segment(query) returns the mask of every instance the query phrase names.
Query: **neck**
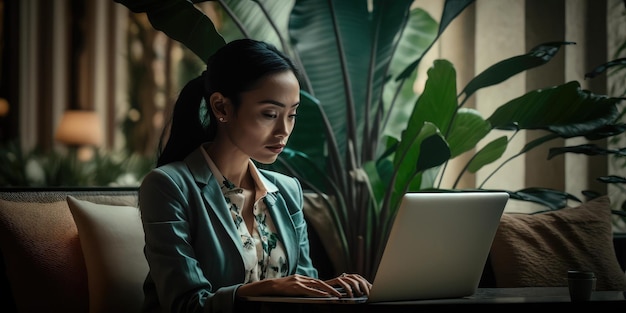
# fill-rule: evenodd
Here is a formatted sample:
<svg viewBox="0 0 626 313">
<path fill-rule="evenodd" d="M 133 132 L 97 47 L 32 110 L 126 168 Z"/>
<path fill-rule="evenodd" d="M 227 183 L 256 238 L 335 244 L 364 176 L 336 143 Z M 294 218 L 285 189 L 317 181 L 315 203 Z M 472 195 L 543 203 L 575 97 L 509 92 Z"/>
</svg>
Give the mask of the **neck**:
<svg viewBox="0 0 626 313">
<path fill-rule="evenodd" d="M 250 171 L 247 171 L 245 176 L 244 177 L 240 182 L 238 186 L 246 190 L 254 190 L 255 188 L 255 184 L 251 174 L 250 175 Z"/>
<path fill-rule="evenodd" d="M 238 157 L 236 153 L 227 151 L 227 150 L 217 146 L 214 144 L 206 146 L 206 152 L 217 167 L 224 177 L 237 186 L 248 189 L 254 189 L 252 188 L 248 188 L 254 186 L 253 180 L 249 172 L 249 164 L 250 160 L 248 156 Z"/>
</svg>

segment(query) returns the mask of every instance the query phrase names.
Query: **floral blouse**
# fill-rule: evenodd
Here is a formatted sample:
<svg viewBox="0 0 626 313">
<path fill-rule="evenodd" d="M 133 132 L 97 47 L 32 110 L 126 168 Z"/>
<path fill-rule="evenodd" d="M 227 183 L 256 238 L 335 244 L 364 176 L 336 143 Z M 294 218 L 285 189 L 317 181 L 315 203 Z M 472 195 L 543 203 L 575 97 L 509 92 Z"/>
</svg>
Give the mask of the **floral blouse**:
<svg viewBox="0 0 626 313">
<path fill-rule="evenodd" d="M 242 255 L 246 273 L 244 283 L 252 282 L 270 278 L 286 277 L 288 269 L 285 251 L 264 200 L 267 192 L 259 177 L 258 169 L 250 160 L 249 167 L 256 186 L 253 208 L 254 219 L 252 233 L 248 231 L 242 215 L 242 209 L 245 204 L 245 193 L 250 192 L 236 186 L 225 177 L 221 173 L 214 163 L 203 149 L 204 156 L 211 170 L 216 177 L 221 177 L 220 187 L 230 211 L 233 220 L 241 239 L 244 253 Z"/>
</svg>

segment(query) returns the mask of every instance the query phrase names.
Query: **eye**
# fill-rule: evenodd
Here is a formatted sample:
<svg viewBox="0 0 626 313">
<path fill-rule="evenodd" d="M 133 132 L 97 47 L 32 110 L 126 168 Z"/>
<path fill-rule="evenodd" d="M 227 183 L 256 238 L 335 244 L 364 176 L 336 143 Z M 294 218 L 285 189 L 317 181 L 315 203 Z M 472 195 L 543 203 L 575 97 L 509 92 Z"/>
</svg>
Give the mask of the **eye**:
<svg viewBox="0 0 626 313">
<path fill-rule="evenodd" d="M 294 109 L 290 110 L 288 117 L 291 119 L 295 119 L 296 118 L 298 114 L 297 115 L 297 111 L 294 107 Z"/>
<path fill-rule="evenodd" d="M 278 116 L 278 112 L 275 110 L 271 109 L 269 110 L 265 110 L 261 111 L 261 114 L 263 114 L 263 116 L 268 118 L 270 119 L 277 118 Z"/>
</svg>

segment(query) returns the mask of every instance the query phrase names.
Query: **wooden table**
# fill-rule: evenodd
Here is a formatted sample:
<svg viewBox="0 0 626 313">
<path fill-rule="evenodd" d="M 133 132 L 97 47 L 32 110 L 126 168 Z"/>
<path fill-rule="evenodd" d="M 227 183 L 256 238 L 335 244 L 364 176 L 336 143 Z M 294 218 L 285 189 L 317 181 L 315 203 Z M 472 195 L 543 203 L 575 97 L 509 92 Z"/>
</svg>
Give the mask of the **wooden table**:
<svg viewBox="0 0 626 313">
<path fill-rule="evenodd" d="M 479 288 L 473 296 L 455 299 L 426 300 L 352 304 L 333 303 L 325 304 L 305 304 L 274 302 L 252 302 L 240 303 L 250 312 L 300 312 L 305 313 L 346 312 L 449 312 L 488 309 L 492 310 L 503 309 L 532 309 L 536 308 L 547 309 L 590 308 L 597 312 L 606 310 L 626 312 L 626 291 L 597 291 L 592 294 L 591 301 L 585 302 L 570 302 L 568 287 L 529 287 L 527 288 Z"/>
</svg>

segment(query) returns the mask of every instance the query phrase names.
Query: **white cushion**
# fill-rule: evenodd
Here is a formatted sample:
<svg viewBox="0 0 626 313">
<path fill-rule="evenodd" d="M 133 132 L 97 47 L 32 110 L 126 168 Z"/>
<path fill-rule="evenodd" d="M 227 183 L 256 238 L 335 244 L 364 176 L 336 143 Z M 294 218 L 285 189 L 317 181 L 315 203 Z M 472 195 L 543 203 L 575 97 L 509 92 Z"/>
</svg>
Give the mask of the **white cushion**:
<svg viewBox="0 0 626 313">
<path fill-rule="evenodd" d="M 143 251 L 145 240 L 139 211 L 137 207 L 98 204 L 68 196 L 67 201 L 77 227 L 79 238 L 85 261 L 89 290 L 89 313 L 108 312 L 139 312 L 143 301 L 143 294 L 142 285 L 148 272 L 148 266 Z"/>
</svg>

